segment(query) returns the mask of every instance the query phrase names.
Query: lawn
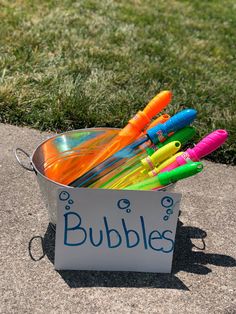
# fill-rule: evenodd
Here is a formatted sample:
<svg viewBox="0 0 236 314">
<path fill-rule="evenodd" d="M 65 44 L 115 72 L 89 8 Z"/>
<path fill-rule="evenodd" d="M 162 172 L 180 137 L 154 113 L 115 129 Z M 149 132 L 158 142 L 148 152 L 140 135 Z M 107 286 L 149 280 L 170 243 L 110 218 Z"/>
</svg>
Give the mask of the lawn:
<svg viewBox="0 0 236 314">
<path fill-rule="evenodd" d="M 174 95 L 172 103 L 165 111 L 171 115 L 183 108 L 192 107 L 198 110 L 198 118 L 195 124 L 198 131 L 197 139 L 217 128 L 226 128 L 230 135 L 228 142 L 219 150 L 210 156 L 211 160 L 233 164 L 236 164 L 236 68 L 235 47 L 236 29 L 236 4 L 234 0 L 196 1 L 145 0 L 121 1 L 103 0 L 60 1 L 38 0 L 0 0 L 0 122 L 25 125 L 42 130 L 62 131 L 71 129 L 98 126 L 122 127 L 134 113 L 145 105 L 160 90 L 171 89 Z"/>
</svg>

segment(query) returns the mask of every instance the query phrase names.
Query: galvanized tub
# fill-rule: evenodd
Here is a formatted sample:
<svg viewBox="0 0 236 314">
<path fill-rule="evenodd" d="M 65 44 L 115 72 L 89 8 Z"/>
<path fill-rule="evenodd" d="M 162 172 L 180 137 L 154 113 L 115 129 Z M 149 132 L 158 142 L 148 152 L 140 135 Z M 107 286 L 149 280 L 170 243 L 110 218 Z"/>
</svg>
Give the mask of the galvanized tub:
<svg viewBox="0 0 236 314">
<path fill-rule="evenodd" d="M 55 173 L 55 169 L 59 164 L 62 170 L 64 168 L 64 174 L 66 177 L 69 161 L 69 166 L 71 161 L 78 167 L 83 167 L 83 161 L 82 157 L 88 158 L 97 152 L 117 134 L 121 129 L 109 128 L 87 128 L 85 129 L 75 130 L 55 135 L 41 143 L 34 151 L 31 156 L 21 148 L 16 148 L 15 153 L 16 159 L 23 168 L 29 171 L 34 171 L 47 209 L 50 223 L 56 224 L 57 214 L 57 190 L 62 187 L 67 186 L 61 182 L 59 177 L 55 180 L 54 178 L 50 178 L 50 174 Z M 23 162 L 20 154 L 24 154 L 28 160 L 28 166 Z M 171 185 L 159 190 L 173 190 L 173 185 Z"/>
</svg>

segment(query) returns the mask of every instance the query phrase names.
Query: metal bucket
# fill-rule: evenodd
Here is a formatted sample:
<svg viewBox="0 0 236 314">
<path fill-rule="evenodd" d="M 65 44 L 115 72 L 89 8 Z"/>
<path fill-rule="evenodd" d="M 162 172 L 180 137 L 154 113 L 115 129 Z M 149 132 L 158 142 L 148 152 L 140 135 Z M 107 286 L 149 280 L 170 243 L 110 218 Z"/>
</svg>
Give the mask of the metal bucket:
<svg viewBox="0 0 236 314">
<path fill-rule="evenodd" d="M 50 174 L 54 172 L 54 167 L 59 165 L 64 171 L 65 177 L 67 173 L 66 169 L 69 169 L 68 162 L 71 167 L 71 162 L 75 162 L 77 167 L 83 167 L 82 162 L 84 157 L 88 158 L 91 157 L 99 151 L 103 145 L 109 142 L 121 129 L 107 128 L 86 128 L 88 129 L 83 129 L 71 131 L 53 136 L 40 144 L 34 151 L 31 156 L 21 148 L 16 148 L 15 153 L 16 159 L 23 168 L 29 171 L 34 171 L 47 209 L 48 210 L 49 220 L 52 224 L 56 224 L 57 210 L 57 189 L 68 185 L 59 182 L 52 177 L 50 179 Z M 24 154 L 28 160 L 28 166 L 21 159 L 20 154 Z M 173 189 L 173 185 L 171 185 L 159 190 L 169 191 Z"/>
</svg>

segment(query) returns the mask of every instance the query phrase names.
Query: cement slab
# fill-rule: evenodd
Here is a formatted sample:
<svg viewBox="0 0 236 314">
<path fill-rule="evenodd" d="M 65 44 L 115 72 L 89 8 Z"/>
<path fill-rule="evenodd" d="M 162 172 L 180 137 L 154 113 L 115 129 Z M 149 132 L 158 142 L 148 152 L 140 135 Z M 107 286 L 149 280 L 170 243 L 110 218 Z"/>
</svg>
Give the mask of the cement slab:
<svg viewBox="0 0 236 314">
<path fill-rule="evenodd" d="M 31 154 L 38 144 L 50 135 L 32 129 L 0 124 L 0 165 L 1 191 L 0 195 L 1 209 L 1 232 L 0 239 L 1 247 L 0 276 L 1 294 L 0 313 L 155 313 L 236 313 L 236 235 L 235 231 L 236 211 L 236 167 L 217 164 L 205 161 L 205 169 L 201 174 L 190 179 L 183 180 L 176 185 L 176 190 L 182 192 L 181 214 L 178 225 L 172 274 L 161 274 L 83 271 L 55 271 L 53 263 L 55 234 L 48 223 L 47 213 L 41 197 L 34 173 L 26 171 L 17 164 L 12 150 L 16 147 L 21 147 Z M 44 243 L 44 253 L 41 247 Z"/>
</svg>

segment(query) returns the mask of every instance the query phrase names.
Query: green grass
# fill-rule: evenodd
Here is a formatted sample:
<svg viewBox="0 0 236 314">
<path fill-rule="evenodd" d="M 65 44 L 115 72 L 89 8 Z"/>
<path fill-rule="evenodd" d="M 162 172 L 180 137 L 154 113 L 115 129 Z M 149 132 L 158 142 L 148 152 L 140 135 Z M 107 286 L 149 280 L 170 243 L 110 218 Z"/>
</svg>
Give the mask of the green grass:
<svg viewBox="0 0 236 314">
<path fill-rule="evenodd" d="M 69 129 L 100 126 L 122 127 L 135 112 L 142 107 L 160 90 L 169 89 L 173 91 L 174 97 L 171 105 L 165 111 L 172 114 L 183 108 L 192 107 L 198 109 L 198 118 L 195 124 L 198 131 L 198 138 L 217 128 L 226 128 L 230 135 L 226 145 L 210 156 L 211 160 L 236 164 L 236 85 L 235 49 L 236 27 L 236 5 L 234 0 L 220 1 L 186 1 L 116 0 L 87 0 L 75 1 L 37 0 L 19 1 L 0 0 L 0 121 L 20 125 L 26 125 L 43 130 L 65 131 Z"/>
</svg>

